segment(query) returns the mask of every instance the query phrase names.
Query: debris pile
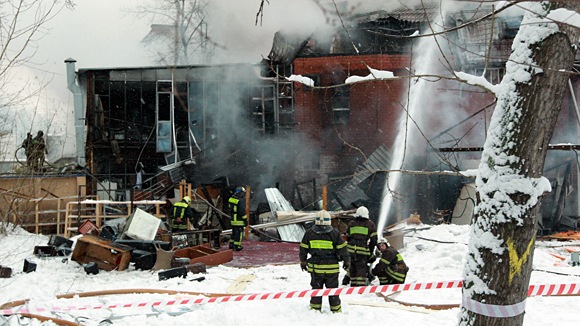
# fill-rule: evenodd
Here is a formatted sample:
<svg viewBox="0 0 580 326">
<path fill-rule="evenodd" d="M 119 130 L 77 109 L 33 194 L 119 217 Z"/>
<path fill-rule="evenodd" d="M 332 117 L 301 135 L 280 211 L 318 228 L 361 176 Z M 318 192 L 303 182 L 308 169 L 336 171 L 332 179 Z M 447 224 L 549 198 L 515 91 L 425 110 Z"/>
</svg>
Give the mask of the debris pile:
<svg viewBox="0 0 580 326">
<path fill-rule="evenodd" d="M 188 231 L 183 234 L 174 234 L 167 232 L 163 222 L 158 218 L 140 209 L 136 209 L 127 219 L 119 219 L 110 221 L 100 228 L 88 219 L 78 227 L 80 236 L 74 241 L 58 235 L 51 235 L 47 245 L 34 246 L 34 256 L 40 259 L 46 259 L 50 257 L 64 257 L 63 262 L 74 261 L 84 270 L 87 275 L 97 275 L 100 270 L 111 271 L 121 271 L 128 270 L 132 263 L 135 270 L 149 270 L 158 271 L 160 281 L 175 277 L 186 277 L 188 273 L 197 274 L 206 272 L 206 266 L 215 266 L 231 261 L 233 257 L 233 250 L 220 250 L 219 233 L 217 229 L 217 242 L 215 230 Z M 36 272 L 37 263 L 32 260 L 25 259 L 23 269 L 24 273 Z M 12 278 L 12 268 L 0 265 L 0 278 Z M 212 241 L 203 244 L 192 246 L 197 241 L 203 241 L 204 238 Z M 217 249 L 212 248 L 211 242 L 217 243 Z M 197 277 L 195 281 L 202 281 L 204 277 Z"/>
</svg>

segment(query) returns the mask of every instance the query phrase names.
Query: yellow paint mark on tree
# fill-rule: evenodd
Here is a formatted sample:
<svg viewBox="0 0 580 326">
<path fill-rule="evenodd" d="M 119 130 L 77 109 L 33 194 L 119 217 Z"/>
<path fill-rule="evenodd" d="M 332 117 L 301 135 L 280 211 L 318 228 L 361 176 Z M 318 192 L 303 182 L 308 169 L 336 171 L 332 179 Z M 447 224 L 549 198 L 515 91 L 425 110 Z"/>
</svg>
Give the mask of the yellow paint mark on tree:
<svg viewBox="0 0 580 326">
<path fill-rule="evenodd" d="M 510 285 L 514 276 L 521 273 L 521 269 L 523 264 L 525 264 L 529 255 L 531 246 L 533 245 L 534 238 L 531 239 L 526 250 L 520 258 L 517 253 L 514 246 L 514 242 L 510 237 L 507 241 L 507 245 L 509 250 L 510 267 L 509 280 Z"/>
</svg>

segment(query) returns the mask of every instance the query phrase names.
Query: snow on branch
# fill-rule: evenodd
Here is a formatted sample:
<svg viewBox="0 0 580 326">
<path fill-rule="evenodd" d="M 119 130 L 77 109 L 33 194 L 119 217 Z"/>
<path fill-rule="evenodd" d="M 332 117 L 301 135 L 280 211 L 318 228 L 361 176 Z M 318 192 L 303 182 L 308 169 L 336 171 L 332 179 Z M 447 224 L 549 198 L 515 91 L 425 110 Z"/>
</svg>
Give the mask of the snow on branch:
<svg viewBox="0 0 580 326">
<path fill-rule="evenodd" d="M 476 76 L 472 75 L 462 72 L 455 72 L 455 75 L 462 81 L 470 85 L 481 87 L 495 94 L 497 94 L 498 89 L 499 85 L 494 85 L 489 82 L 485 79 L 484 75 L 480 76 Z"/>
<path fill-rule="evenodd" d="M 553 10 L 547 15 L 547 18 L 557 22 L 559 22 L 580 28 L 580 14 L 574 11 L 568 9 L 561 8 Z"/>
<path fill-rule="evenodd" d="M 305 77 L 301 75 L 292 75 L 288 77 L 286 77 L 287 80 L 296 82 L 301 83 L 305 85 L 310 87 L 314 87 L 314 82 L 311 78 Z"/>
<path fill-rule="evenodd" d="M 370 72 L 370 74 L 364 77 L 358 76 L 352 76 L 347 78 L 345 82 L 345 84 L 361 82 L 362 81 L 370 80 L 383 79 L 381 80 L 388 79 L 394 79 L 395 77 L 393 73 L 394 72 L 389 71 L 379 70 L 371 68 L 367 66 Z"/>
</svg>

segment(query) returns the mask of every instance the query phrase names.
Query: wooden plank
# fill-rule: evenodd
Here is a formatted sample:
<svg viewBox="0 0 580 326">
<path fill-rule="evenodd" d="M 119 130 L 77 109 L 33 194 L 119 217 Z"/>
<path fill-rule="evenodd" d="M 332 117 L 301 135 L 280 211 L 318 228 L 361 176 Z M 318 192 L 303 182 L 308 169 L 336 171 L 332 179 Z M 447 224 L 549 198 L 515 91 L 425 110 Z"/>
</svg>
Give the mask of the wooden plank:
<svg viewBox="0 0 580 326">
<path fill-rule="evenodd" d="M 394 293 L 387 295 L 382 294 L 384 293 L 376 293 L 376 295 L 382 298 L 387 302 L 392 302 L 405 306 L 409 307 L 411 306 L 420 307 L 431 310 L 445 310 L 450 309 L 457 308 L 461 305 L 457 304 L 431 304 L 413 303 L 401 301 L 391 298 L 390 296 L 400 292 L 394 292 Z"/>
<path fill-rule="evenodd" d="M 247 274 L 249 275 L 243 275 L 239 277 L 231 284 L 225 289 L 226 293 L 235 294 L 243 293 L 241 292 L 246 288 L 248 284 L 256 278 L 256 276 L 252 274 Z"/>
<path fill-rule="evenodd" d="M 384 302 L 383 303 L 371 302 L 352 301 L 350 300 L 343 300 L 343 302 L 345 302 L 349 304 L 350 305 L 357 305 L 374 307 L 387 308 L 397 309 L 402 310 L 415 312 L 420 313 L 427 314 L 431 313 L 429 311 L 410 308 L 396 304 Z"/>
<path fill-rule="evenodd" d="M 211 243 L 206 243 L 206 244 L 180 249 L 175 252 L 175 257 L 181 257 L 190 258 L 190 264 L 201 262 L 208 266 L 214 266 L 226 263 L 233 259 L 233 251 L 232 249 L 221 251 L 211 248 Z"/>
<path fill-rule="evenodd" d="M 61 203 L 62 199 L 60 197 L 57 202 L 57 230 L 56 234 L 59 235 L 60 235 L 60 230 L 61 212 Z"/>
<path fill-rule="evenodd" d="M 35 233 L 38 234 L 39 234 L 39 224 L 38 226 L 39 220 L 39 206 L 38 201 L 35 205 L 35 225 L 36 223 L 35 229 Z"/>
</svg>

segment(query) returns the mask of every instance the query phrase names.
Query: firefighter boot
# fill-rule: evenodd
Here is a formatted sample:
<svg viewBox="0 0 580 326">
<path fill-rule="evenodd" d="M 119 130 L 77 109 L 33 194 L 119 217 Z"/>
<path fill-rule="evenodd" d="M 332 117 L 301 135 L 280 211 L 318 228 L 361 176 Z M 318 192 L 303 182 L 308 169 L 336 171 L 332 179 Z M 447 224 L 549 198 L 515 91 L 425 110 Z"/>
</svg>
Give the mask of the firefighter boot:
<svg viewBox="0 0 580 326">
<path fill-rule="evenodd" d="M 342 285 L 346 286 L 347 285 L 350 283 L 350 278 L 348 274 L 346 275 L 345 275 L 342 281 Z"/>
</svg>

